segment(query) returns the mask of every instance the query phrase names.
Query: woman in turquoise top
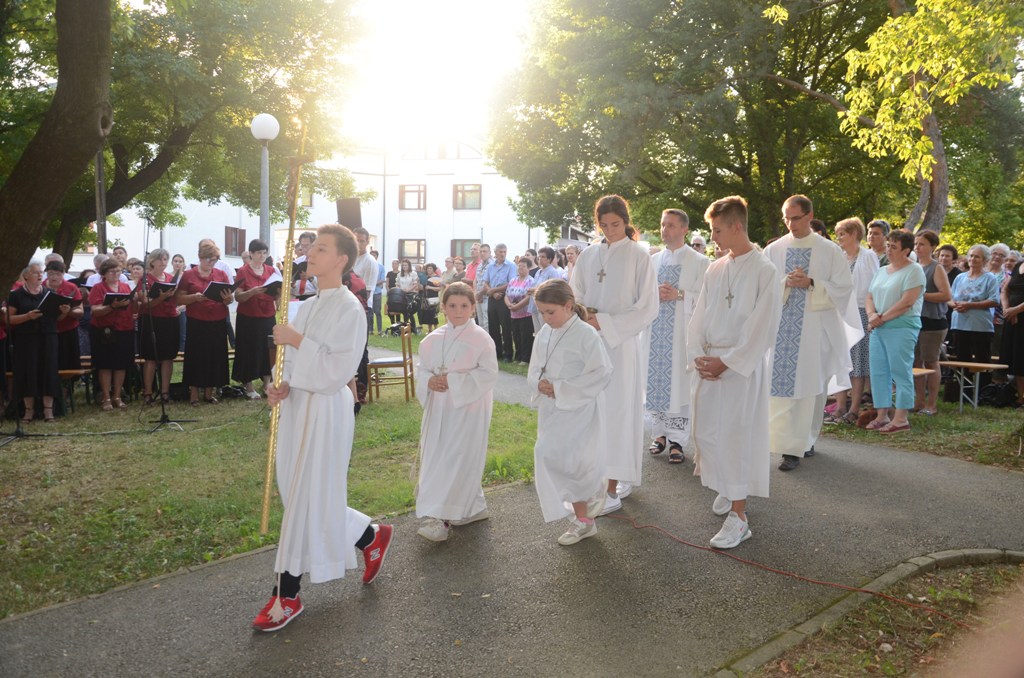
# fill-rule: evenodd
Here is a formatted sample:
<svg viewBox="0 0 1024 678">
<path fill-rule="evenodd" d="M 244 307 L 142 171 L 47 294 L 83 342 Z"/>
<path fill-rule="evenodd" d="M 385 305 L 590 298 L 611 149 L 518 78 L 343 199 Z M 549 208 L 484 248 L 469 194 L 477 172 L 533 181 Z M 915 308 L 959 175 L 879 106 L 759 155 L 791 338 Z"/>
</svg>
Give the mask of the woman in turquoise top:
<svg viewBox="0 0 1024 678">
<path fill-rule="evenodd" d="M 870 284 L 865 306 L 871 330 L 869 354 L 873 401 L 877 411 L 876 417 L 866 428 L 885 434 L 897 433 L 911 429 L 907 416 L 914 403 L 913 365 L 914 349 L 921 326 L 921 313 L 926 279 L 922 267 L 908 258 L 914 246 L 914 235 L 907 230 L 899 229 L 888 234 L 886 247 L 889 263 L 878 270 Z M 893 404 L 892 386 L 894 382 L 896 386 L 895 412 L 890 420 L 889 411 Z"/>
</svg>

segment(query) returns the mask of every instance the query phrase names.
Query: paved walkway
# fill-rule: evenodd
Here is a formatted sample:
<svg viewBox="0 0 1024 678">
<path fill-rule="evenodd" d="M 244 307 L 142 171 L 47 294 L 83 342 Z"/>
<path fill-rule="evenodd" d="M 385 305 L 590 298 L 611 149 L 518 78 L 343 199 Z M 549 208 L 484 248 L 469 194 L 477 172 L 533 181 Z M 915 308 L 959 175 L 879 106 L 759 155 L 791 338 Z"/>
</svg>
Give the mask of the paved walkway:
<svg viewBox="0 0 1024 678">
<path fill-rule="evenodd" d="M 362 587 L 357 571 L 344 580 L 304 588 L 305 614 L 279 634 L 254 634 L 247 625 L 265 599 L 273 565 L 274 549 L 266 549 L 83 600 L 0 622 L 0 675 L 205 676 L 301 675 L 456 676 L 702 676 L 758 646 L 836 600 L 843 592 L 757 569 L 717 554 L 688 547 L 651 530 L 637 530 L 621 519 L 600 519 L 598 536 L 569 548 L 556 544 L 563 523 L 543 524 L 532 485 L 518 484 L 488 493 L 493 519 L 455 530 L 446 544 L 430 544 L 417 536 L 414 516 L 395 519 L 396 541 L 384 571 L 372 586 Z M 851 585 L 861 585 L 909 557 L 953 548 L 984 547 L 1024 550 L 1024 536 L 1017 513 L 1006 508 L 1024 505 L 1024 475 L 925 454 L 822 440 L 816 456 L 788 475 L 772 471 L 772 499 L 750 501 L 752 537 L 732 554 L 806 576 Z M 721 524 L 709 509 L 714 496 L 692 474 L 692 463 L 671 467 L 663 457 L 646 459 L 643 484 L 616 515 L 659 526 L 702 546 Z M 509 395 L 503 381 L 498 396 Z"/>
</svg>

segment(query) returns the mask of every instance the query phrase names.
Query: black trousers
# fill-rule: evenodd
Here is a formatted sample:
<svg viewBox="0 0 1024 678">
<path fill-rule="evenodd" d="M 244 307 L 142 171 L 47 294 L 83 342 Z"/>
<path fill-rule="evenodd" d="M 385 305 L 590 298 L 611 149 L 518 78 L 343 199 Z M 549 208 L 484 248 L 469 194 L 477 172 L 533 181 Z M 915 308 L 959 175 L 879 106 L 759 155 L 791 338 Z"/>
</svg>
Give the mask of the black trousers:
<svg viewBox="0 0 1024 678">
<path fill-rule="evenodd" d="M 512 334 L 512 323 L 510 311 L 504 301 L 504 294 L 498 300 L 491 296 L 488 302 L 488 330 L 491 337 L 494 342 L 498 358 L 508 361 L 512 361 L 514 357 L 514 346 Z"/>
<path fill-rule="evenodd" d="M 531 315 L 524 318 L 515 318 L 511 319 L 513 340 L 515 348 L 515 360 L 518 362 L 524 362 L 529 363 L 531 356 L 534 337 L 533 319 Z"/>
<path fill-rule="evenodd" d="M 962 330 L 953 330 L 955 341 L 956 359 L 960 361 L 979 363 L 990 363 L 993 333 Z M 944 389 L 944 401 L 949 402 L 957 402 L 959 398 L 959 386 L 955 381 L 946 385 Z M 991 372 L 982 372 L 979 384 L 983 387 L 991 383 Z"/>
</svg>

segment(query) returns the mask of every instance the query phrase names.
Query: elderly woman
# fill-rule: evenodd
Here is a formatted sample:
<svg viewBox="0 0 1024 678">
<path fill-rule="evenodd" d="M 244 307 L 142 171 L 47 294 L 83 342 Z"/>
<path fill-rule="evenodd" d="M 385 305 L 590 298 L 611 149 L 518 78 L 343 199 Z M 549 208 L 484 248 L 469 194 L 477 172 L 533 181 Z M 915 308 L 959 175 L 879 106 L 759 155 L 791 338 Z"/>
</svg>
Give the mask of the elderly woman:
<svg viewBox="0 0 1024 678">
<path fill-rule="evenodd" d="M 255 400 L 262 398 L 253 385 L 253 379 L 261 378 L 265 390 L 272 380 L 272 371 L 268 338 L 272 334 L 275 322 L 276 296 L 266 293 L 267 280 L 276 272 L 273 266 L 264 263 L 269 249 L 267 243 L 259 239 L 254 239 L 249 244 L 250 260 L 238 270 L 236 278 L 238 286 L 234 296 L 238 304 L 236 315 L 236 351 L 231 378 L 243 384 L 248 398 Z"/>
<path fill-rule="evenodd" d="M 522 365 L 528 364 L 531 358 L 534 336 L 534 329 L 532 315 L 529 309 L 530 298 L 530 290 L 535 286 L 535 282 L 529 273 L 530 268 L 528 258 L 522 257 L 517 265 L 517 277 L 510 280 L 506 289 L 504 302 L 510 311 L 514 349 L 514 360 Z"/>
<path fill-rule="evenodd" d="M 950 327 L 953 332 L 957 359 L 962 361 L 984 363 L 991 362 L 991 347 L 994 334 L 993 310 L 999 304 L 1001 279 L 986 269 L 992 253 L 986 245 L 976 244 L 969 249 L 967 255 L 968 271 L 955 279 L 951 287 L 953 313 Z M 981 384 L 987 384 L 990 380 L 990 375 L 984 372 L 981 376 Z"/>
<path fill-rule="evenodd" d="M 36 399 L 41 398 L 45 422 L 54 422 L 53 406 L 54 396 L 59 393 L 57 323 L 57 316 L 45 315 L 37 308 L 47 293 L 43 280 L 43 268 L 41 263 L 33 262 L 21 273 L 22 285 L 10 292 L 8 299 L 8 314 L 10 326 L 10 337 L 13 347 L 14 397 L 22 397 L 24 409 L 21 420 L 22 424 L 28 424 L 34 419 Z"/>
<path fill-rule="evenodd" d="M 224 289 L 219 296 L 220 301 L 211 300 L 203 293 L 211 282 L 229 283 L 227 275 L 215 266 L 220 256 L 219 248 L 210 242 L 202 242 L 198 249 L 199 265 L 182 273 L 177 290 L 176 302 L 186 307 L 187 326 L 183 374 L 183 381 L 189 388 L 191 406 L 199 405 L 199 389 L 204 388 L 204 398 L 207 403 L 215 404 L 219 401 L 215 396 L 216 389 L 229 382 L 228 365 L 227 325 L 228 305 L 234 300 L 230 290 Z"/>
<path fill-rule="evenodd" d="M 176 304 L 176 289 L 172 288 L 161 291 L 153 289 L 156 284 L 173 284 L 174 276 L 167 271 L 170 256 L 168 250 L 157 248 L 148 254 L 146 264 L 146 296 L 136 295 L 139 300 L 140 354 L 145 361 L 143 368 L 143 397 L 146 404 L 154 403 L 153 382 L 158 368 L 160 375 L 160 398 L 165 403 L 170 401 L 169 391 L 173 365 L 179 346 L 179 311 Z"/>
<path fill-rule="evenodd" d="M 97 370 L 101 408 L 105 411 L 127 408 L 121 397 L 122 388 L 127 370 L 134 367 L 135 351 L 135 329 L 130 300 L 131 288 L 128 283 L 121 282 L 121 264 L 116 258 L 109 258 L 100 265 L 99 272 L 102 280 L 93 286 L 89 295 L 89 301 L 92 308 L 91 327 L 92 367 Z M 109 294 L 126 295 L 126 299 L 118 298 L 107 299 Z"/>
<path fill-rule="evenodd" d="M 79 324 L 84 312 L 81 302 L 82 296 L 78 286 L 64 277 L 65 267 L 61 261 L 51 261 L 45 265 L 46 289 L 80 303 L 61 305 L 56 325 L 58 348 L 57 370 L 74 370 L 81 369 L 80 341 L 78 331 Z"/>
<path fill-rule="evenodd" d="M 924 271 L 926 280 L 921 315 L 922 326 L 915 349 L 915 366 L 933 370 L 931 374 L 915 379 L 915 410 L 920 414 L 928 416 L 936 414 L 938 391 L 941 380 L 941 372 L 938 364 L 942 345 L 948 330 L 947 315 L 947 303 L 952 298 L 947 272 L 932 255 L 940 240 L 934 231 L 923 230 L 915 238 L 915 252 Z"/>
<path fill-rule="evenodd" d="M 876 418 L 866 427 L 884 434 L 892 434 L 909 430 L 908 412 L 914 403 L 913 368 L 914 348 L 921 325 L 921 311 L 926 280 L 922 267 L 908 258 L 914 246 L 914 235 L 903 229 L 895 229 L 886 238 L 888 265 L 880 267 L 870 284 L 865 303 L 870 329 L 870 369 L 873 399 L 877 412 Z M 892 405 L 892 383 L 896 386 L 895 412 L 890 420 L 889 409 Z"/>
<path fill-rule="evenodd" d="M 825 418 L 825 423 L 835 424 L 842 423 L 856 424 L 862 396 L 865 391 L 865 384 L 870 375 L 869 344 L 870 340 L 867 314 L 865 307 L 868 289 L 879 267 L 878 258 L 872 251 L 860 244 L 866 234 L 863 223 L 859 218 L 850 218 L 838 222 L 835 228 L 837 242 L 844 252 L 851 270 L 856 298 L 864 336 L 850 351 L 853 369 L 850 374 L 852 389 L 836 394 L 837 409 Z"/>
</svg>

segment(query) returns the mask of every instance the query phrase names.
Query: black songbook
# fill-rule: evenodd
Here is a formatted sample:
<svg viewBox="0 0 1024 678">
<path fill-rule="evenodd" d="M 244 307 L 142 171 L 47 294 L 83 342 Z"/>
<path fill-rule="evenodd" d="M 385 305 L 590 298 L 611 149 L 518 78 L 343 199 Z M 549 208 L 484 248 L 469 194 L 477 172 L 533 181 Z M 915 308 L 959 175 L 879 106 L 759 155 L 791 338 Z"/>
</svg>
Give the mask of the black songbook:
<svg viewBox="0 0 1024 678">
<path fill-rule="evenodd" d="M 296 296 L 296 300 L 301 301 L 311 298 L 315 296 L 316 296 L 316 291 L 312 293 L 305 294 Z"/>
<path fill-rule="evenodd" d="M 102 306 L 109 306 L 116 302 L 130 301 L 131 293 L 115 293 L 107 292 L 105 295 Z"/>
<path fill-rule="evenodd" d="M 60 315 L 60 306 L 65 305 L 75 307 L 81 303 L 81 299 L 76 299 L 58 294 L 49 290 L 37 307 L 46 317 L 56 317 Z"/>
<path fill-rule="evenodd" d="M 275 297 L 280 295 L 281 288 L 283 283 L 283 278 L 281 274 L 275 270 L 268 278 L 266 282 L 262 286 L 264 289 L 264 293 Z"/>
<path fill-rule="evenodd" d="M 209 299 L 218 303 L 224 303 L 221 295 L 224 290 L 233 292 L 237 286 L 236 284 L 215 281 L 211 281 L 203 292 L 203 295 Z"/>
<path fill-rule="evenodd" d="M 156 282 L 149 287 L 148 296 L 149 299 L 155 299 L 161 294 L 175 290 L 177 286 L 177 284 L 173 282 Z"/>
<path fill-rule="evenodd" d="M 293 265 L 292 274 L 292 282 L 299 280 L 299 275 L 303 272 L 307 272 L 308 265 L 307 261 L 303 261 L 303 262 Z"/>
</svg>

